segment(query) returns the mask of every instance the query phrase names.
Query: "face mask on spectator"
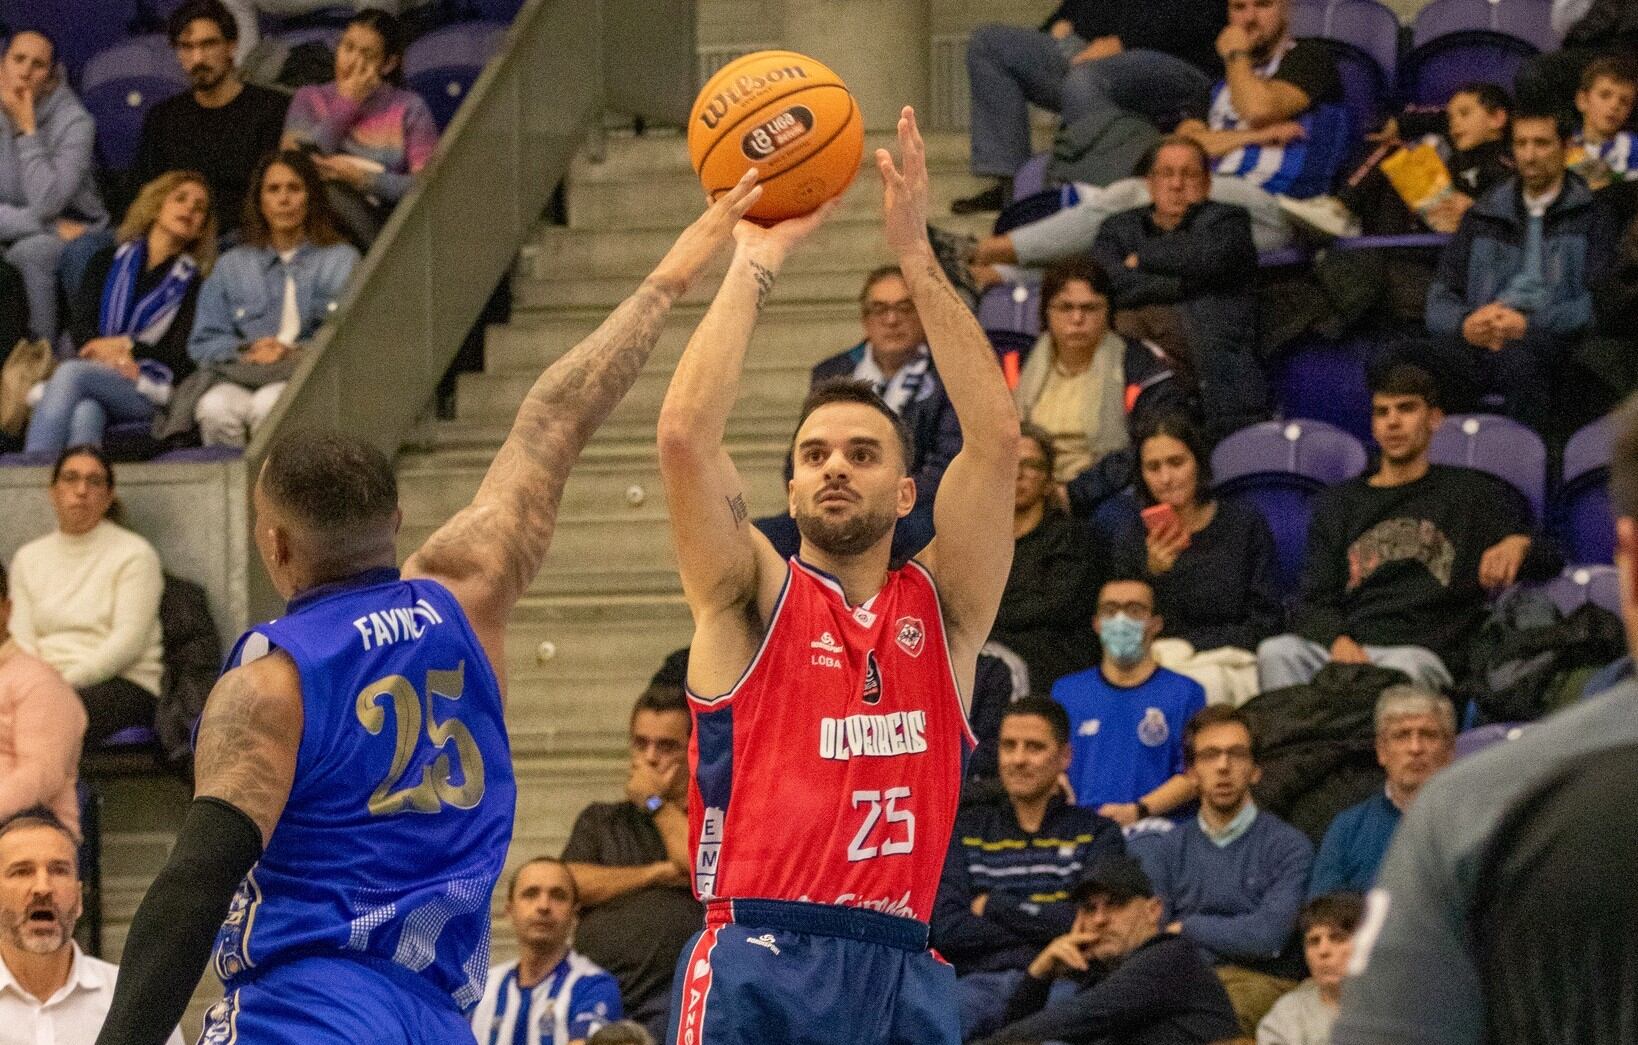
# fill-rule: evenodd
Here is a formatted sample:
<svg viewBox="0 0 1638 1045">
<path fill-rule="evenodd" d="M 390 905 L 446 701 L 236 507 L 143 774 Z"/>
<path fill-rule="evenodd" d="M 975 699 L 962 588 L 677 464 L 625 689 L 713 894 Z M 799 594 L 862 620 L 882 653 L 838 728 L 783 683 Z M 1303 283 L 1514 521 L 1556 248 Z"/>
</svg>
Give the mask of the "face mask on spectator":
<svg viewBox="0 0 1638 1045">
<path fill-rule="evenodd" d="M 1117 613 L 1102 619 L 1099 634 L 1104 651 L 1122 666 L 1134 664 L 1142 658 L 1144 650 L 1145 624 L 1124 613 Z"/>
</svg>

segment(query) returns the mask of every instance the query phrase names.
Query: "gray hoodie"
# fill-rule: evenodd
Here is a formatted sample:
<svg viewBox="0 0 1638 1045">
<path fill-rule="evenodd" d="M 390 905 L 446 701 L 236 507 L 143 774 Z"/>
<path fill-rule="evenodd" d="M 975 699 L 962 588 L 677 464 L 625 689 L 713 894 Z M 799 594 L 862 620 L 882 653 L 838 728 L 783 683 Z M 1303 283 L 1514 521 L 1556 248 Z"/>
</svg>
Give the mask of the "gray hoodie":
<svg viewBox="0 0 1638 1045">
<path fill-rule="evenodd" d="M 50 230 L 56 219 L 65 216 L 96 225 L 106 222 L 108 215 L 99 197 L 93 179 L 95 126 L 91 116 L 66 85 L 59 85 L 36 101 L 36 133 L 19 137 L 7 114 L 0 109 L 0 242 L 8 243 Z"/>
</svg>

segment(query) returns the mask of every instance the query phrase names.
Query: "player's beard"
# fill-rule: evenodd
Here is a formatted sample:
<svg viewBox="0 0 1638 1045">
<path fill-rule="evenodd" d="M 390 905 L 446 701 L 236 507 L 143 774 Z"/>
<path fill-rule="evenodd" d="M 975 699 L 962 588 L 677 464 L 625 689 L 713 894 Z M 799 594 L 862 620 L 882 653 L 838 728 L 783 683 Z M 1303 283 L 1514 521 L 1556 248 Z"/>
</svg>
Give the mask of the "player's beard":
<svg viewBox="0 0 1638 1045">
<path fill-rule="evenodd" d="M 827 555 L 835 557 L 852 557 L 867 551 L 893 530 L 897 517 L 891 506 L 873 510 L 866 506 L 850 517 L 835 521 L 828 519 L 821 513 L 812 512 L 800 507 L 796 510 L 795 521 L 802 538 Z"/>
</svg>

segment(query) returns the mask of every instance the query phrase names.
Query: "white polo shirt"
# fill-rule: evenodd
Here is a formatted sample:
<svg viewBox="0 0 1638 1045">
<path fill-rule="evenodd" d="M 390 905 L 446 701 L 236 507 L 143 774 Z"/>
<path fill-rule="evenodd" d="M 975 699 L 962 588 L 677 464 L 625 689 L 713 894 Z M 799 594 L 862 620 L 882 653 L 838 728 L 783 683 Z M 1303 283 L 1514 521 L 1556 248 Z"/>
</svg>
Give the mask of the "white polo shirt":
<svg viewBox="0 0 1638 1045">
<path fill-rule="evenodd" d="M 21 987 L 4 961 L 0 959 L 0 1045 L 92 1045 L 98 1036 L 111 1003 L 118 972 L 117 966 L 85 954 L 71 941 L 74 954 L 66 983 L 43 1003 Z M 167 1045 L 184 1045 L 180 1032 L 173 1030 Z"/>
</svg>

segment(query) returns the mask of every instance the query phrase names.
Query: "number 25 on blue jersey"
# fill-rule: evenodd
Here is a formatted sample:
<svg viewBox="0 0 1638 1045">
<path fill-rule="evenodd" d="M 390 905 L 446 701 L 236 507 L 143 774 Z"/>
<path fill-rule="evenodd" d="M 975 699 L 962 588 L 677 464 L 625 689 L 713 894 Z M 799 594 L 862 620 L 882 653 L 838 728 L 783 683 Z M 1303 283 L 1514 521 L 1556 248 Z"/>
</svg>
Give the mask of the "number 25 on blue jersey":
<svg viewBox="0 0 1638 1045">
<path fill-rule="evenodd" d="M 405 676 L 391 674 L 360 689 L 354 705 L 359 723 L 372 735 L 379 735 L 385 727 L 386 713 L 382 698 L 390 698 L 395 724 L 395 746 L 390 770 L 370 796 L 367 807 L 372 815 L 383 816 L 406 810 L 422 813 L 437 813 L 446 805 L 465 810 L 477 807 L 484 795 L 484 766 L 477 742 L 464 724 L 454 717 L 440 721 L 435 712 L 434 697 L 458 702 L 464 689 L 464 660 L 452 670 L 430 670 L 425 674 L 425 698 Z M 419 779 L 411 783 L 403 779 L 422 738 L 424 705 L 425 737 L 439 753 L 434 761 L 421 767 Z M 462 783 L 453 783 L 455 774 L 447 747 L 452 743 Z"/>
</svg>

